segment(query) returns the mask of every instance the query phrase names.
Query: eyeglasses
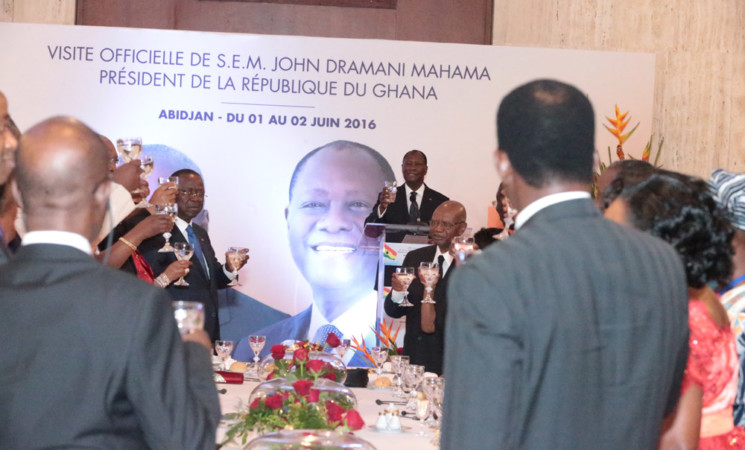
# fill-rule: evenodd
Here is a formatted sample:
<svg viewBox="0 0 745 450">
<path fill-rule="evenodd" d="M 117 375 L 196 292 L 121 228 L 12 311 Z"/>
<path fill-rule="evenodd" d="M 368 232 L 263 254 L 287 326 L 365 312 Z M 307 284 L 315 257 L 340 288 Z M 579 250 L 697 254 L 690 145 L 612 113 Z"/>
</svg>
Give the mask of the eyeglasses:
<svg viewBox="0 0 745 450">
<path fill-rule="evenodd" d="M 187 197 L 188 198 L 192 197 L 199 198 L 206 198 L 207 196 L 203 190 L 185 189 L 178 189 L 178 193 Z"/>
<path fill-rule="evenodd" d="M 462 221 L 454 223 L 446 222 L 437 220 L 433 220 L 431 221 L 430 222 L 430 228 L 433 228 L 441 226 L 442 227 L 446 230 L 449 231 L 454 227 L 465 222 Z"/>
</svg>

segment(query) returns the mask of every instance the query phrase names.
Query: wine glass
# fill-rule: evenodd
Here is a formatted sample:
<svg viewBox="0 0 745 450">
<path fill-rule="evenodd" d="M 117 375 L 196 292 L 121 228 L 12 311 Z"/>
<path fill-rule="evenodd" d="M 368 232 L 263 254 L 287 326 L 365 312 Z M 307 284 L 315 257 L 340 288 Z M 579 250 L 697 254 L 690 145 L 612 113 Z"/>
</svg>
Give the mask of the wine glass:
<svg viewBox="0 0 745 450">
<path fill-rule="evenodd" d="M 377 376 L 380 377 L 382 372 L 382 367 L 387 359 L 388 355 L 388 348 L 380 346 L 376 346 L 372 347 L 370 353 L 376 365 Z"/>
<path fill-rule="evenodd" d="M 203 329 L 204 323 L 204 305 L 199 302 L 177 300 L 172 302 L 172 305 L 174 309 L 174 315 L 180 334 L 188 334 L 195 330 Z"/>
<path fill-rule="evenodd" d="M 426 420 L 430 413 L 430 401 L 427 399 L 418 399 L 416 403 L 416 417 L 419 419 L 420 425 L 419 431 L 416 434 L 416 436 L 426 437 L 429 436 L 428 427 Z"/>
<path fill-rule="evenodd" d="M 339 344 L 336 348 L 336 350 L 340 358 L 343 359 L 351 344 L 351 343 L 350 339 L 341 339 Z"/>
<path fill-rule="evenodd" d="M 234 342 L 229 340 L 215 340 L 215 350 L 217 354 L 221 361 L 222 369 L 224 370 L 226 369 L 225 364 L 228 358 L 231 354 L 234 346 Z"/>
<path fill-rule="evenodd" d="M 249 344 L 254 354 L 254 359 L 253 357 L 254 365 L 254 369 L 257 377 L 259 377 L 259 354 L 265 345 L 266 341 L 266 336 L 258 335 L 249 335 Z"/>
<path fill-rule="evenodd" d="M 474 245 L 474 237 L 458 236 L 453 239 L 452 244 L 453 249 L 455 258 L 457 262 L 462 263 L 471 256 L 472 256 L 475 250 Z"/>
<path fill-rule="evenodd" d="M 181 261 L 188 261 L 192 256 L 194 252 L 194 248 L 191 244 L 184 242 L 178 242 L 173 244 L 174 253 L 177 259 Z M 174 284 L 176 286 L 189 286 L 189 283 L 184 280 L 183 274 Z"/>
<path fill-rule="evenodd" d="M 408 296 L 409 292 L 408 289 L 410 285 L 416 277 L 415 272 L 415 268 L 411 267 L 397 267 L 394 274 L 401 282 L 405 284 L 405 293 L 404 298 L 400 306 L 405 307 L 410 307 L 415 306 L 408 300 Z"/>
<path fill-rule="evenodd" d="M 147 180 L 152 173 L 154 169 L 154 160 L 152 156 L 146 155 L 140 158 L 141 163 L 141 167 L 143 171 L 140 176 L 143 180 Z"/>
<path fill-rule="evenodd" d="M 424 374 L 424 365 L 410 364 L 405 367 L 403 379 L 404 383 L 404 393 L 410 393 L 410 398 L 405 408 L 413 413 L 416 409 L 417 393 L 417 389 L 423 378 Z"/>
<path fill-rule="evenodd" d="M 394 397 L 403 397 L 405 396 L 401 388 L 402 382 L 402 374 L 403 370 L 408 364 L 410 360 L 410 357 L 406 355 L 393 355 L 388 359 L 390 359 L 392 368 L 395 375 L 394 380 L 395 384 Z"/>
<path fill-rule="evenodd" d="M 424 299 L 423 297 L 422 303 L 436 304 L 436 303 L 432 298 L 434 287 L 438 281 L 439 275 L 438 266 L 436 262 L 421 262 L 419 269 L 420 276 L 422 277 L 425 288 Z"/>
<path fill-rule="evenodd" d="M 231 263 L 234 269 L 232 272 L 234 279 L 226 286 L 241 286 L 241 283 L 239 281 L 239 272 L 238 268 L 243 259 L 245 254 L 248 250 L 247 248 L 239 247 L 228 247 L 228 256 L 231 260 Z"/>
<path fill-rule="evenodd" d="M 126 163 L 139 159 L 142 149 L 142 141 L 140 137 L 130 137 L 128 138 L 120 138 L 116 140 L 117 151 L 121 158 Z"/>
<path fill-rule="evenodd" d="M 161 214 L 168 214 L 174 221 L 176 217 L 178 209 L 177 204 L 166 204 L 164 205 L 155 205 L 156 213 Z M 174 247 L 170 243 L 170 237 L 172 236 L 170 232 L 164 232 L 163 235 L 165 242 L 164 246 L 157 251 L 163 253 L 170 252 L 174 252 Z"/>
<path fill-rule="evenodd" d="M 388 198 L 390 203 L 393 203 L 395 201 L 395 197 L 397 192 L 397 182 L 394 180 L 390 181 L 385 181 L 384 184 L 384 193 Z"/>
</svg>

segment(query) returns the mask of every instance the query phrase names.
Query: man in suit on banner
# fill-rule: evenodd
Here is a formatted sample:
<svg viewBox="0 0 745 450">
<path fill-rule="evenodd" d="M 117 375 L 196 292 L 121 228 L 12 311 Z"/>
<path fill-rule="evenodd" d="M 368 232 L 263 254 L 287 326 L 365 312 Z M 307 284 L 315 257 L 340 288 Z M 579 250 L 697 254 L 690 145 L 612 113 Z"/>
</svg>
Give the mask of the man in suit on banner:
<svg viewBox="0 0 745 450">
<path fill-rule="evenodd" d="M 424 296 L 424 286 L 419 278 L 415 279 L 408 288 L 408 299 L 414 306 L 401 306 L 406 291 L 405 287 L 394 274 L 392 278 L 392 290 L 386 298 L 384 307 L 387 314 L 395 319 L 406 315 L 406 326 L 404 338 L 404 354 L 410 356 L 411 363 L 424 365 L 427 372 L 442 373 L 445 323 L 448 302 L 446 294 L 449 279 L 454 270 L 453 256 L 449 252 L 453 238 L 462 234 L 467 228 L 466 211 L 463 205 L 454 201 L 445 201 L 434 211 L 430 225 L 430 238 L 433 245 L 417 249 L 408 253 L 404 259 L 402 267 L 413 267 L 417 270 L 421 262 L 437 262 L 441 274 L 433 293 L 434 304 L 421 302 Z"/>
<path fill-rule="evenodd" d="M 290 181 L 288 206 L 285 210 L 290 248 L 295 264 L 311 288 L 313 296 L 311 306 L 294 316 L 278 322 L 255 333 L 268 338 L 262 354 L 268 353 L 270 347 L 286 340 L 309 340 L 323 343 L 330 332 L 349 339 L 364 337 L 368 345 L 373 345 L 377 311 L 377 293 L 373 290 L 378 259 L 378 252 L 357 247 L 363 235 L 364 220 L 376 198 L 379 187 L 394 174 L 386 160 L 376 150 L 359 143 L 341 140 L 328 143 L 307 153 L 297 164 Z M 252 356 L 247 336 L 239 342 L 234 352 L 234 358 L 248 361 Z M 352 360 L 353 352 L 349 351 L 344 363 L 361 364 L 359 360 Z"/>
<path fill-rule="evenodd" d="M 423 182 L 428 169 L 426 156 L 421 150 L 411 150 L 403 157 L 402 170 L 405 183 L 398 187 L 394 199 L 385 191 L 379 194 L 379 199 L 366 219 L 364 223 L 407 224 L 428 224 L 434 211 L 439 205 L 448 200 L 446 196 L 430 188 Z"/>
<path fill-rule="evenodd" d="M 680 259 L 671 246 L 651 236 L 606 220 L 589 196 L 593 173 L 595 114 L 586 95 L 570 85 L 551 80 L 538 80 L 516 88 L 502 100 L 497 116 L 498 147 L 495 162 L 507 194 L 518 210 L 515 235 L 471 258 L 453 274 L 448 287 L 449 306 L 445 344 L 445 392 L 442 433 L 442 449 L 482 448 L 527 449 L 656 449 L 665 416 L 675 408 L 687 359 L 688 336 L 686 279 Z"/>
<path fill-rule="evenodd" d="M 23 208 L 27 230 L 17 255 L 0 270 L 0 312 L 5 322 L 0 329 L 0 448 L 162 448 L 195 449 L 214 448 L 215 432 L 221 416 L 211 365 L 208 336 L 202 329 L 180 337 L 169 297 L 157 288 L 96 261 L 91 255 L 91 242 L 100 230 L 110 191 L 106 149 L 92 129 L 72 118 L 53 118 L 35 126 L 24 135 L 16 160 L 15 180 L 11 185 L 18 204 Z"/>
<path fill-rule="evenodd" d="M 178 208 L 178 216 L 171 231 L 170 243 L 188 242 L 195 248 L 191 260 L 192 264 L 185 278 L 189 286 L 177 286 L 171 283 L 166 289 L 174 300 L 186 300 L 204 303 L 205 319 L 205 328 L 213 342 L 220 338 L 217 290 L 225 288 L 232 279 L 233 261 L 226 255 L 226 265 L 221 264 L 217 259 L 207 232 L 199 225 L 192 223 L 192 219 L 203 210 L 205 195 L 205 187 L 201 175 L 190 169 L 183 169 L 173 173 L 179 180 L 176 201 Z M 165 243 L 163 235 L 157 235 L 142 242 L 139 248 L 144 258 L 151 265 L 154 274 L 162 274 L 169 265 L 177 259 L 173 252 L 159 252 Z M 246 253 L 236 269 L 240 269 L 249 260 Z"/>
</svg>

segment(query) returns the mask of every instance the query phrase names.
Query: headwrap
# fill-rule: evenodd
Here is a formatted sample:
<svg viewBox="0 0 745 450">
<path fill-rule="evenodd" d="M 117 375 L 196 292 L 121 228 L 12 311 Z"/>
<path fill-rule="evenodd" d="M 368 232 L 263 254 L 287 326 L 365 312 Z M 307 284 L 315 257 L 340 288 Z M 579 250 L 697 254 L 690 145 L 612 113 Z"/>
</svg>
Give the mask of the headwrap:
<svg viewBox="0 0 745 450">
<path fill-rule="evenodd" d="M 730 220 L 733 226 L 740 230 L 745 231 L 745 174 L 735 173 L 720 169 L 716 169 L 712 172 L 712 176 L 708 183 L 714 197 L 719 206 L 727 211 Z"/>
</svg>

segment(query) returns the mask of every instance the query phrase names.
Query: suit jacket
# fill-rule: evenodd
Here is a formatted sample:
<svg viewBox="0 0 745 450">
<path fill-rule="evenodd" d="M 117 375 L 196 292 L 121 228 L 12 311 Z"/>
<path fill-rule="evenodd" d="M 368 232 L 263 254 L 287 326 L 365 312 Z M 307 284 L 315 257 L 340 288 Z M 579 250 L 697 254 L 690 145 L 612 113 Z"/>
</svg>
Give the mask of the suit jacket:
<svg viewBox="0 0 745 450">
<path fill-rule="evenodd" d="M 378 217 L 377 212 L 379 202 L 376 203 L 370 215 L 366 218 L 365 223 L 409 224 L 409 210 L 407 206 L 405 183 L 397 188 L 396 200 L 388 206 L 383 216 Z M 421 199 L 417 199 L 420 213 L 420 218 L 422 222 L 429 223 L 435 209 L 450 198 L 430 188 L 425 183 L 425 188 Z"/>
<path fill-rule="evenodd" d="M 105 266 L 79 250 L 62 245 L 36 244 L 22 247 L 13 260 L 0 270 L 0 312 L 5 322 L 0 329 L 0 409 L 0 448 L 99 448 L 122 449 L 167 448 L 213 448 L 220 412 L 208 351 L 199 344 L 182 342 L 175 324 L 170 299 L 160 290 L 129 275 Z"/>
<path fill-rule="evenodd" d="M 687 355 L 688 339 L 686 279 L 679 256 L 669 245 L 651 236 L 604 219 L 590 199 L 564 201 L 540 210 L 507 240 L 489 247 L 458 269 L 449 283 L 448 296 L 452 301 L 446 322 L 445 377 L 448 381 L 444 401 L 442 448 L 559 449 L 656 449 L 664 414 L 671 412 L 679 396 Z"/>
<path fill-rule="evenodd" d="M 277 322 L 252 334 L 266 336 L 266 343 L 260 354 L 262 358 L 271 352 L 270 350 L 273 345 L 281 344 L 284 340 L 303 340 L 308 339 L 308 333 L 311 321 L 312 305 L 296 315 Z M 239 361 L 252 361 L 254 355 L 249 343 L 249 336 L 245 336 L 237 344 L 233 352 L 233 358 Z"/>
<path fill-rule="evenodd" d="M 434 333 L 426 333 L 421 330 L 421 303 L 424 293 L 424 286 L 417 277 L 409 287 L 409 301 L 415 305 L 411 307 L 403 307 L 391 300 L 391 292 L 387 295 L 384 305 L 385 312 L 391 317 L 398 318 L 406 315 L 406 326 L 403 353 L 409 356 L 411 363 L 424 365 L 426 371 L 442 374 L 445 331 L 445 320 L 447 312 L 447 287 L 450 276 L 454 271 L 455 267 L 453 262 L 441 280 L 437 283 L 433 296 L 435 303 L 436 320 Z M 420 262 L 433 261 L 436 251 L 436 246 L 432 245 L 411 251 L 406 255 L 402 267 L 418 267 Z"/>
<path fill-rule="evenodd" d="M 198 301 L 204 303 L 205 317 L 205 329 L 213 342 L 220 338 L 218 311 L 218 299 L 217 290 L 225 288 L 230 281 L 223 271 L 223 265 L 218 261 L 206 231 L 198 225 L 192 223 L 192 227 L 202 249 L 206 261 L 209 266 L 209 276 L 202 265 L 197 261 L 196 254 L 193 255 L 189 273 L 184 277 L 189 286 L 176 286 L 172 283 L 165 289 L 174 300 Z M 155 275 L 161 274 L 171 263 L 177 260 L 173 252 L 161 253 L 157 251 L 164 245 L 165 241 L 162 235 L 157 235 L 142 242 L 139 248 L 145 259 L 150 265 Z M 188 242 L 187 238 L 182 234 L 178 227 L 174 224 L 170 241 L 172 245 L 177 242 Z"/>
</svg>

